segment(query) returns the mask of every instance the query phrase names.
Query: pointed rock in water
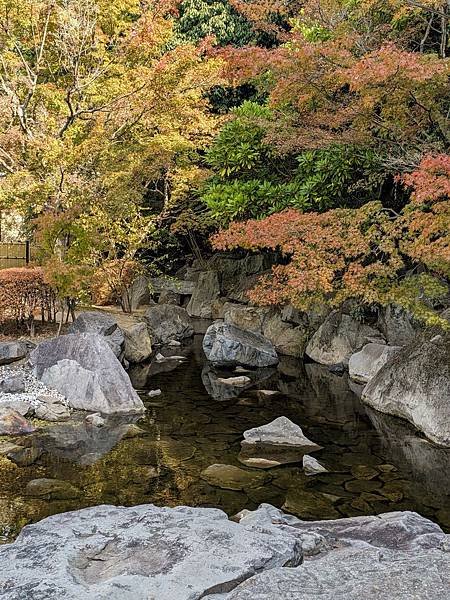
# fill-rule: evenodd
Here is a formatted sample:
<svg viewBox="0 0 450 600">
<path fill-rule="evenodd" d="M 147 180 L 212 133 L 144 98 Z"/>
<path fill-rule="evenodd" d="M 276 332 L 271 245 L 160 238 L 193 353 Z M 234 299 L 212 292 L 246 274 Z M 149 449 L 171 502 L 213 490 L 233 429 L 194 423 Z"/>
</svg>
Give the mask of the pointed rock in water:
<svg viewBox="0 0 450 600">
<path fill-rule="evenodd" d="M 268 424 L 245 431 L 244 434 L 245 444 L 266 444 L 300 448 L 305 448 L 308 453 L 322 448 L 307 438 L 303 433 L 302 429 L 287 418 L 282 416 Z"/>
<path fill-rule="evenodd" d="M 329 472 L 324 466 L 320 464 L 318 460 L 311 456 L 305 455 L 303 458 L 303 468 L 305 475 L 309 476 L 318 474 L 323 473 L 327 473 Z"/>
</svg>

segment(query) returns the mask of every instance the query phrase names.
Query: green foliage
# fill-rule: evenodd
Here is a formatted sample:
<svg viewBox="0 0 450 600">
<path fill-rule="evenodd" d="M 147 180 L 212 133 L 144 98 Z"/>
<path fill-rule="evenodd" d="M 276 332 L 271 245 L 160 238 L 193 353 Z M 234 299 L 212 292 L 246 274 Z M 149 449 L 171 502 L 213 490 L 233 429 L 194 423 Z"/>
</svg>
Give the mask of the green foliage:
<svg viewBox="0 0 450 600">
<path fill-rule="evenodd" d="M 289 207 L 293 207 L 303 210 L 310 208 L 309 202 L 300 195 L 298 186 L 295 182 L 287 183 L 273 183 L 268 180 L 255 180 L 243 181 L 237 180 L 225 183 L 216 183 L 209 186 L 204 194 L 203 199 L 216 222 L 223 226 L 233 220 L 240 220 L 246 218 L 260 218 Z"/>
<path fill-rule="evenodd" d="M 196 43 L 208 36 L 215 36 L 217 45 L 224 46 L 228 45 L 243 46 L 252 42 L 254 37 L 253 31 L 250 23 L 232 7 L 228 0 L 183 0 L 179 9 L 179 15 L 175 22 L 175 41 L 179 43 L 191 42 Z"/>
<path fill-rule="evenodd" d="M 378 172 L 378 160 L 371 150 L 349 145 L 334 145 L 324 149 L 305 151 L 295 159 L 296 169 L 280 169 L 280 165 L 287 162 L 286 157 L 278 157 L 265 140 L 264 122 L 271 117 L 270 109 L 251 102 L 246 102 L 234 112 L 234 119 L 225 125 L 207 155 L 208 162 L 216 174 L 205 187 L 202 197 L 214 219 L 222 225 L 227 224 L 233 219 L 260 218 L 287 208 L 295 208 L 301 210 L 322 210 L 344 206 L 359 206 L 373 196 L 380 182 Z"/>
<path fill-rule="evenodd" d="M 226 124 L 207 153 L 207 162 L 221 178 L 227 178 L 233 176 L 254 176 L 255 171 L 261 171 L 270 159 L 271 149 L 264 141 L 264 121 L 270 118 L 271 114 L 270 109 L 250 101 L 246 101 L 239 107 L 233 110 L 233 119 Z"/>
<path fill-rule="evenodd" d="M 380 182 L 380 175 L 377 178 L 378 160 L 372 150 L 350 145 L 333 145 L 328 148 L 303 152 L 297 159 L 298 163 L 298 169 L 294 179 L 298 186 L 298 196 L 318 210 L 355 205 L 360 205 L 374 196 L 374 189 Z M 365 186 L 357 185 L 361 180 Z"/>
</svg>

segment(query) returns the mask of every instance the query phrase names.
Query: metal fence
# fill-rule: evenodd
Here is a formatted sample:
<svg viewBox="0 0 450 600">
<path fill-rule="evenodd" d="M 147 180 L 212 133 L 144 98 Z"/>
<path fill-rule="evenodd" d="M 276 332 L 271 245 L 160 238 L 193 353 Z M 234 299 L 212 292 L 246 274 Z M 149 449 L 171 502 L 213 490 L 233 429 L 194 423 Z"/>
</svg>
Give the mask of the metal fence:
<svg viewBox="0 0 450 600">
<path fill-rule="evenodd" d="M 0 269 L 15 267 L 22 267 L 28 265 L 31 259 L 31 249 L 30 242 L 26 241 L 27 242 L 0 242 Z"/>
</svg>

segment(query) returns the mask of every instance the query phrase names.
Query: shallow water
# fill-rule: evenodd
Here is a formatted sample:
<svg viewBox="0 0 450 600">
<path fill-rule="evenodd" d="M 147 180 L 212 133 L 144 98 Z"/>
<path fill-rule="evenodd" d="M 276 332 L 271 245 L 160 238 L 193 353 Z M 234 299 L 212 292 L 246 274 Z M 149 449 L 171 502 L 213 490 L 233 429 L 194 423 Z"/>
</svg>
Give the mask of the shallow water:
<svg viewBox="0 0 450 600">
<path fill-rule="evenodd" d="M 0 457 L 0 542 L 12 540 L 24 525 L 55 513 L 105 503 L 128 505 L 147 503 L 173 506 L 182 504 L 223 508 L 230 516 L 243 508 L 255 509 L 260 502 L 270 502 L 308 520 L 370 514 L 398 510 L 414 510 L 450 529 L 450 451 L 438 448 L 418 435 L 404 422 L 366 409 L 349 387 L 346 376 L 338 377 L 319 365 L 284 359 L 276 370 L 264 370 L 251 374 L 255 384 L 237 395 L 227 386 L 220 385 L 214 372 L 204 363 L 200 336 L 192 345 L 172 353 L 187 355 L 186 363 L 171 362 L 135 368 L 130 372 L 134 385 L 140 390 L 147 407 L 146 415 L 133 426 L 133 419 L 120 418 L 108 419 L 105 427 L 98 429 L 85 424 L 82 414 L 75 415 L 68 423 L 43 424 L 38 433 L 14 440 L 24 448 L 13 457 L 21 466 Z M 243 431 L 267 423 L 282 414 L 300 425 L 307 436 L 324 448 L 313 454 L 331 473 L 306 478 L 299 463 L 263 470 L 249 469 L 238 461 Z M 251 472 L 265 474 L 263 485 L 256 481 L 242 490 L 232 490 L 210 485 L 199 476 L 205 468 L 216 463 L 238 466 Z M 60 489 L 40 496 L 27 494 L 26 485 L 36 478 L 53 478 L 67 482 Z M 257 390 L 280 390 L 281 395 L 264 398 Z M 149 400 L 148 390 L 158 388 L 164 393 Z"/>
</svg>

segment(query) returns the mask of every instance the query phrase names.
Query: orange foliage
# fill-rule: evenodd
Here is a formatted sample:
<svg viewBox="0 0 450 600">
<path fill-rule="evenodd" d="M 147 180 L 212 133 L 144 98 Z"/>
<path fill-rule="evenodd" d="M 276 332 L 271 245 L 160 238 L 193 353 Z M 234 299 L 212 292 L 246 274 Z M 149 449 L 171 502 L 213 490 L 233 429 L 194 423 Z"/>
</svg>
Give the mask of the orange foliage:
<svg viewBox="0 0 450 600">
<path fill-rule="evenodd" d="M 417 170 L 399 179 L 413 188 L 412 200 L 399 215 L 375 202 L 368 203 L 359 209 L 338 209 L 319 214 L 287 210 L 258 221 L 254 220 L 234 224 L 212 237 L 213 247 L 222 251 L 239 247 L 250 250 L 279 249 L 288 260 L 287 264 L 274 266 L 271 275 L 263 277 L 249 296 L 254 303 L 266 305 L 291 303 L 302 309 L 309 309 L 317 302 L 326 302 L 337 306 L 350 297 L 366 304 L 395 302 L 416 311 L 419 317 L 432 323 L 432 316 L 424 299 L 441 297 L 446 292 L 436 276 L 450 276 L 450 156 L 425 156 Z M 406 277 L 407 272 L 421 263 L 429 272 Z"/>
<path fill-rule="evenodd" d="M 46 283 L 43 269 L 35 267 L 33 268 L 13 268 L 0 270 L 0 322 L 12 319 L 20 323 L 28 322 L 32 321 L 37 311 L 39 311 L 41 316 L 47 316 L 48 320 L 54 319 L 55 295 L 50 285 Z"/>
</svg>

